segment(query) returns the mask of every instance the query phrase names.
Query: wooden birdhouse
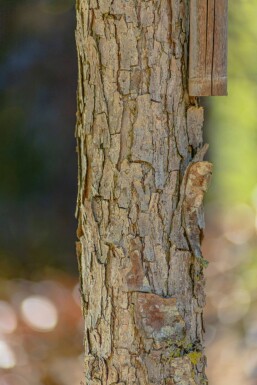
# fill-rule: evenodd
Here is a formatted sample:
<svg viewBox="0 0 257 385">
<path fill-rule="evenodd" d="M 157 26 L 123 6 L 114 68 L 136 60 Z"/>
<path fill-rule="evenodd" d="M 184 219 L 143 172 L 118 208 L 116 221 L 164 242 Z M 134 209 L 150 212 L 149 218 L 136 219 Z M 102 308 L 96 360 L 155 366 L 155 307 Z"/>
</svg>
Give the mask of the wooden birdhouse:
<svg viewBox="0 0 257 385">
<path fill-rule="evenodd" d="M 228 0 L 190 0 L 190 44 L 189 67 L 189 92 L 190 96 L 218 96 L 227 95 L 227 28 L 228 6 Z"/>
</svg>

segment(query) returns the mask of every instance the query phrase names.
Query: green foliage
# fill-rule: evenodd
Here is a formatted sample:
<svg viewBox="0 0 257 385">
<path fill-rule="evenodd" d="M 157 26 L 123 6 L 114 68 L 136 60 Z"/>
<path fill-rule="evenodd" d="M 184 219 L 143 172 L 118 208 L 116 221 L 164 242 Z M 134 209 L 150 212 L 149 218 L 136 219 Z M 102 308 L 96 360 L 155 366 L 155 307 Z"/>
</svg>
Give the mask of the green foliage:
<svg viewBox="0 0 257 385">
<path fill-rule="evenodd" d="M 209 139 L 215 168 L 210 193 L 222 203 L 227 204 L 242 202 L 249 203 L 251 199 L 251 194 L 256 184 L 257 167 L 256 156 L 257 130 L 257 120 L 256 107 L 257 91 L 256 50 L 257 31 L 255 17 L 257 10 L 257 2 L 234 0 L 230 7 L 229 24 L 229 49 L 228 72 L 228 97 L 216 97 L 208 99 L 208 111 L 211 111 L 209 122 Z"/>
</svg>

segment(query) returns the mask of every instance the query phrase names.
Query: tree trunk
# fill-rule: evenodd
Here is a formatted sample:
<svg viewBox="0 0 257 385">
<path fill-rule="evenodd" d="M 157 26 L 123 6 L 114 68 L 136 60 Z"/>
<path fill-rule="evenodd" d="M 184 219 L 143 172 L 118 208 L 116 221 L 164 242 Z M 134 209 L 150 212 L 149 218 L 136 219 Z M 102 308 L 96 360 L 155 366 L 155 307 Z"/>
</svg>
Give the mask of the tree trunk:
<svg viewBox="0 0 257 385">
<path fill-rule="evenodd" d="M 77 26 L 76 35 L 79 69 L 77 126 L 76 130 L 79 171 L 77 213 L 79 225 L 77 250 L 80 269 L 82 302 L 85 321 L 85 385 L 151 385 L 191 385 L 207 383 L 204 371 L 205 359 L 203 352 L 203 308 L 205 300 L 203 270 L 205 264 L 200 247 L 204 224 L 202 208 L 203 195 L 206 190 L 211 172 L 211 164 L 202 160 L 206 150 L 202 138 L 203 109 L 197 105 L 197 99 L 188 97 L 188 47 L 189 9 L 187 0 L 77 0 Z"/>
</svg>

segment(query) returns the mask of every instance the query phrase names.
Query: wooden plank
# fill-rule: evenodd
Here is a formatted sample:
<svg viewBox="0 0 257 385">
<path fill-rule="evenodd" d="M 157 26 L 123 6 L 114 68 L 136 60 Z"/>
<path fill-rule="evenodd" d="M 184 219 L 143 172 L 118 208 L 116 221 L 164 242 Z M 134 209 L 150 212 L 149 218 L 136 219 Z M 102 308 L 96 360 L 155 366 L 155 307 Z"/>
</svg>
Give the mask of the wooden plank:
<svg viewBox="0 0 257 385">
<path fill-rule="evenodd" d="M 228 6 L 228 0 L 215 0 L 215 16 L 214 37 L 213 60 L 212 90 L 212 95 L 227 95 L 227 28 Z"/>
<path fill-rule="evenodd" d="M 227 26 L 228 0 L 190 0 L 190 43 L 189 66 L 189 95 L 194 96 L 227 95 Z"/>
</svg>

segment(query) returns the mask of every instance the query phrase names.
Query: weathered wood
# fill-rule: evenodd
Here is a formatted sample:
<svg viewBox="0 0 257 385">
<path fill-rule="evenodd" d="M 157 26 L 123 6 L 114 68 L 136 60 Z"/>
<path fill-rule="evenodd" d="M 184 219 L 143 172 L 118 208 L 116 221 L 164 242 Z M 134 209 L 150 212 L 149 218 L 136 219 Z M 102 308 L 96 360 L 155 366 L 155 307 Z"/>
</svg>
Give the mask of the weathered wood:
<svg viewBox="0 0 257 385">
<path fill-rule="evenodd" d="M 189 94 L 192 96 L 218 96 L 227 95 L 227 27 L 228 5 L 228 0 L 190 0 L 190 44 L 189 67 Z"/>
<path fill-rule="evenodd" d="M 204 260 L 201 255 L 200 244 L 204 225 L 202 203 L 211 172 L 211 165 L 203 160 L 206 149 L 202 140 L 203 108 L 197 106 L 194 98 L 189 99 L 187 86 L 188 70 L 189 11 L 188 0 L 77 0 L 77 26 L 76 35 L 79 69 L 77 127 L 76 131 L 79 166 L 77 214 L 79 224 L 77 249 L 81 279 L 82 306 L 85 319 L 85 385 L 206 385 L 203 339 L 204 278 L 203 274 Z"/>
</svg>

